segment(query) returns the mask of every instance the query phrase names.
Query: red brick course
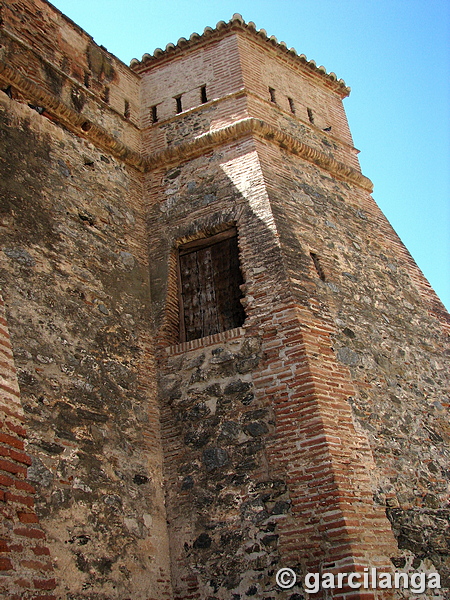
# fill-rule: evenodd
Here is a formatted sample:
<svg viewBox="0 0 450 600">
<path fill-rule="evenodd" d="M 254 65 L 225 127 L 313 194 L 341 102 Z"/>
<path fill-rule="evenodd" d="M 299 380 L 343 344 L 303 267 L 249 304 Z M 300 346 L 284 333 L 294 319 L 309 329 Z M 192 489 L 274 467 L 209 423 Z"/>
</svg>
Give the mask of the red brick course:
<svg viewBox="0 0 450 600">
<path fill-rule="evenodd" d="M 30 548 L 29 540 L 40 539 L 45 543 L 46 537 L 42 529 L 38 528 L 39 520 L 35 512 L 33 512 L 35 488 L 26 481 L 27 468 L 31 463 L 31 457 L 24 451 L 24 440 L 27 431 L 20 425 L 9 420 L 2 415 L 0 419 L 0 456 L 7 457 L 0 459 L 0 500 L 4 507 L 3 518 L 11 523 L 5 538 L 0 538 L 0 570 L 8 573 L 7 579 L 3 578 L 0 587 L 7 594 L 8 600 L 16 597 L 15 591 L 20 587 L 21 593 L 16 596 L 21 598 L 24 593 L 31 593 L 30 598 L 44 600 L 44 596 L 32 593 L 37 589 L 55 589 L 55 579 L 34 579 L 37 573 L 44 577 L 54 569 L 51 561 L 43 562 L 29 559 L 32 553 L 49 557 L 50 553 L 47 547 Z M 4 364 L 3 376 L 8 381 L 7 385 L 3 385 L 0 394 L 6 392 L 16 398 L 20 398 L 15 368 L 12 362 Z M 2 345 L 7 348 L 11 347 L 7 325 L 4 315 L 4 303 L 0 296 L 1 322 L 3 326 L 0 331 Z M 0 412 L 6 413 L 10 416 L 16 415 L 23 421 L 20 404 L 12 411 L 6 411 L 0 404 Z M 21 490 L 25 494 L 17 494 L 14 490 Z M 13 577 L 19 573 L 23 576 L 19 579 Z M 27 511 L 22 510 L 24 506 L 29 507 Z M 47 598 L 49 600 L 55 600 L 55 596 Z M 26 540 L 23 544 L 19 540 Z"/>
</svg>

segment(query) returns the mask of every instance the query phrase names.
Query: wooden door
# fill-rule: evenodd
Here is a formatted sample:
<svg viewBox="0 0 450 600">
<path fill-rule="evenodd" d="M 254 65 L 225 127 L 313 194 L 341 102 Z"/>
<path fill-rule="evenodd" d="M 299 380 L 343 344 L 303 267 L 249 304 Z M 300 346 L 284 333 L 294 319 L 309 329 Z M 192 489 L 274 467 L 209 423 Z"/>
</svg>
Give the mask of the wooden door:
<svg viewBox="0 0 450 600">
<path fill-rule="evenodd" d="M 182 306 L 181 310 L 184 328 L 184 339 L 188 341 L 237 327 L 241 325 L 246 317 L 241 302 L 242 294 L 239 286 L 243 283 L 238 254 L 237 237 L 233 235 L 206 246 L 204 240 L 202 247 L 196 248 L 180 249 L 180 274 Z"/>
</svg>

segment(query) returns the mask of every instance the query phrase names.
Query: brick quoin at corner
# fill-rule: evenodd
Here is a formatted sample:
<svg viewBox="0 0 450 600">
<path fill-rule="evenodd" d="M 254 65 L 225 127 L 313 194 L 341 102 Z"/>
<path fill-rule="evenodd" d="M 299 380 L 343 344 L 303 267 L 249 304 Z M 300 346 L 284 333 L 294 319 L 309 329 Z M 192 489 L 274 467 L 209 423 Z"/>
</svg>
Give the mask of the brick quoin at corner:
<svg viewBox="0 0 450 600">
<path fill-rule="evenodd" d="M 410 590 L 335 588 L 311 594 L 301 587 L 308 573 L 368 573 L 439 573 L 441 589 L 428 589 L 419 597 L 443 600 L 449 594 L 449 345 L 450 317 L 371 196 L 372 184 L 361 172 L 342 104 L 350 90 L 343 81 L 238 16 L 125 65 L 45 0 L 12 0 L 0 3 L 0 511 L 0 597 L 11 600 L 300 600 L 309 598 L 351 600 L 415 597 Z M 288 590 L 277 585 L 276 574 L 282 568 L 293 569 L 298 583 Z"/>
</svg>

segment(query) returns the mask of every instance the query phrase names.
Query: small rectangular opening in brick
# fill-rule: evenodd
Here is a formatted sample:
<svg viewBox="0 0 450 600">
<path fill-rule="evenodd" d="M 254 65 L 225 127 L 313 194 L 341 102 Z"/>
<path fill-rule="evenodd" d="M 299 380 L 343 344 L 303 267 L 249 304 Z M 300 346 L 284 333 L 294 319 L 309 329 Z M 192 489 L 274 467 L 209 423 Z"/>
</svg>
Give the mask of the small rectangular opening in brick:
<svg viewBox="0 0 450 600">
<path fill-rule="evenodd" d="M 176 113 L 178 114 L 182 112 L 182 99 L 181 95 L 176 97 L 175 96 L 176 106 Z"/>
<path fill-rule="evenodd" d="M 288 97 L 288 99 L 290 110 L 292 114 L 295 114 L 295 107 L 294 100 L 290 97 Z"/>
<path fill-rule="evenodd" d="M 307 112 L 309 121 L 313 124 L 314 124 L 314 116 L 313 112 L 311 108 L 307 108 Z"/>
<path fill-rule="evenodd" d="M 204 103 L 208 102 L 206 87 L 206 85 L 205 85 L 201 87 L 201 102 Z"/>
<path fill-rule="evenodd" d="M 155 105 L 151 107 L 151 111 L 152 123 L 156 123 L 158 121 L 157 106 L 158 105 Z"/>
<path fill-rule="evenodd" d="M 131 118 L 130 117 L 130 105 L 128 100 L 125 100 L 124 103 L 124 117 L 127 119 Z"/>
<path fill-rule="evenodd" d="M 316 253 L 310 251 L 310 255 L 317 273 L 319 276 L 321 280 L 325 282 L 326 280 L 325 274 L 323 270 L 318 257 Z"/>
<path fill-rule="evenodd" d="M 271 87 L 269 87 L 269 91 L 270 99 L 271 102 L 276 103 L 275 89 Z"/>
</svg>

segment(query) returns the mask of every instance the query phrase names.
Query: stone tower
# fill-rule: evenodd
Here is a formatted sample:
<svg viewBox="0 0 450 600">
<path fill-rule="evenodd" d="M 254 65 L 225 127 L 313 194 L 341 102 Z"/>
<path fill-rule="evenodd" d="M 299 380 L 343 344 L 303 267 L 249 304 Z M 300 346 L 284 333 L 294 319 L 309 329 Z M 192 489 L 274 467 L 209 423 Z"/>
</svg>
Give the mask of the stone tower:
<svg viewBox="0 0 450 600">
<path fill-rule="evenodd" d="M 4 521 L 0 537 L 0 589 L 5 597 L 76 600 L 241 600 L 249 598 L 298 600 L 306 596 L 301 583 L 307 572 L 349 573 L 371 568 L 440 574 L 442 586 L 448 588 L 448 366 L 450 317 L 370 195 L 373 185 L 361 172 L 342 104 L 349 91 L 344 82 L 238 16 L 126 65 L 94 43 L 91 37 L 44 0 L 13 0 L 2 5 L 0 50 L 1 182 L 1 335 L 0 504 Z M 333 598 L 396 598 L 396 591 L 344 588 L 331 590 Z M 294 588 L 281 589 L 274 578 L 280 567 L 291 567 L 299 579 Z M 327 589 L 309 597 L 331 597 Z"/>
</svg>

